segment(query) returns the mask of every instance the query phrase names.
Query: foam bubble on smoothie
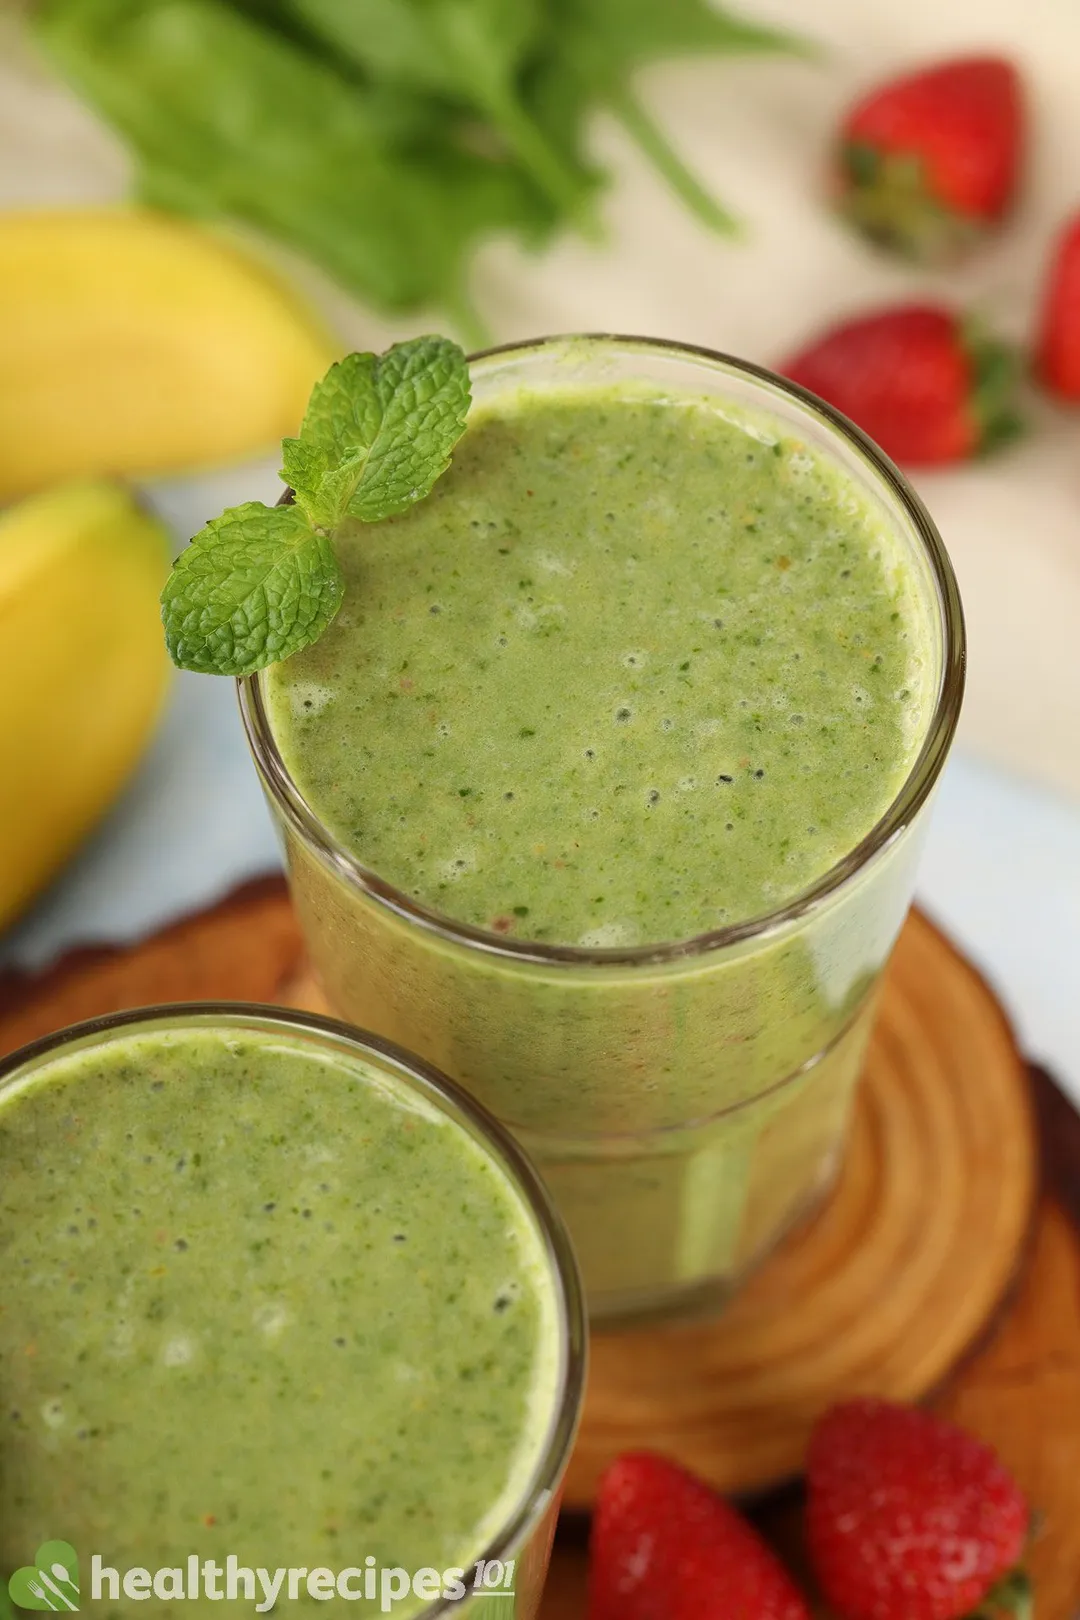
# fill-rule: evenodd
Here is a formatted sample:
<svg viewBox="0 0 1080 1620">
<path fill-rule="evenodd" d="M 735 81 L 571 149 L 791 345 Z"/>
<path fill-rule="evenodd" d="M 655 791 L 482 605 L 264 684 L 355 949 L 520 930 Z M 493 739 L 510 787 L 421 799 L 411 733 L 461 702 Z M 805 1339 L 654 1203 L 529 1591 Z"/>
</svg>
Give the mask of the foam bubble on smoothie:
<svg viewBox="0 0 1080 1620">
<path fill-rule="evenodd" d="M 302 680 L 295 683 L 290 690 L 290 701 L 293 712 L 299 718 L 314 717 L 333 701 L 335 695 L 333 687 L 316 682 Z"/>
<path fill-rule="evenodd" d="M 626 947 L 634 945 L 637 941 L 636 931 L 629 922 L 612 920 L 598 925 L 582 933 L 577 942 L 584 948 L 601 949 Z"/>
<path fill-rule="evenodd" d="M 52 1430 L 60 1430 L 66 1425 L 67 1417 L 64 1403 L 61 1397 L 53 1397 L 45 1402 L 41 1409 L 42 1420 L 46 1427 Z"/>
<path fill-rule="evenodd" d="M 901 727 L 910 747 L 914 747 L 925 731 L 924 701 L 917 674 L 913 672 L 914 686 L 902 689 L 897 695 L 897 701 L 900 707 Z"/>
<path fill-rule="evenodd" d="M 439 864 L 438 869 L 441 879 L 445 882 L 458 882 L 468 873 L 476 869 L 477 861 L 476 851 L 459 849 L 454 855 Z"/>
<path fill-rule="evenodd" d="M 106 1342 L 107 1353 L 116 1359 L 123 1359 L 132 1353 L 135 1340 L 135 1331 L 134 1324 L 128 1320 L 122 1318 L 116 1322 Z"/>
<path fill-rule="evenodd" d="M 271 1302 L 258 1307 L 253 1316 L 254 1325 L 263 1336 L 269 1339 L 277 1338 L 288 1324 L 290 1319 L 288 1309 L 279 1302 Z"/>
<path fill-rule="evenodd" d="M 563 558 L 549 551 L 538 550 L 533 553 L 532 562 L 538 569 L 545 573 L 561 577 L 571 577 L 576 570 L 576 563 Z"/>
</svg>

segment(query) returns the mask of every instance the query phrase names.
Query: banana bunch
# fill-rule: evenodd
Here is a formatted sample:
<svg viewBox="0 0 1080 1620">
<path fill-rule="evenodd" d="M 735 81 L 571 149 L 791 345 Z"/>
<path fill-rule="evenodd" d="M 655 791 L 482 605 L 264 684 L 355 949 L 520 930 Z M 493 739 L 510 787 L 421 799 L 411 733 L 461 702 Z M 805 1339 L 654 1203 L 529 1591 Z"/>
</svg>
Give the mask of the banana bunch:
<svg viewBox="0 0 1080 1620">
<path fill-rule="evenodd" d="M 225 462 L 266 448 L 298 427 L 311 386 L 333 357 L 333 344 L 280 284 L 258 265 L 207 232 L 142 210 L 14 212 L 0 219 L 0 501 L 16 502 L 0 514 L 0 930 L 11 921 L 72 852 L 112 803 L 147 745 L 169 680 L 157 600 L 169 567 L 170 538 L 120 479 Z"/>
</svg>

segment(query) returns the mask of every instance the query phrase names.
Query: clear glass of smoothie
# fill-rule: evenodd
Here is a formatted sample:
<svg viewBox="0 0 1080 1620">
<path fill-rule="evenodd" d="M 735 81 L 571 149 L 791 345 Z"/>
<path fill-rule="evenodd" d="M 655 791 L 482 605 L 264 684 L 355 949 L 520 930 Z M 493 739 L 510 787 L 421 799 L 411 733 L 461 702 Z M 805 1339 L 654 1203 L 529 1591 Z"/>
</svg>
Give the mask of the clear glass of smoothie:
<svg viewBox="0 0 1080 1620">
<path fill-rule="evenodd" d="M 0 1575 L 28 1566 L 49 1541 L 67 1541 L 80 1557 L 83 1600 L 107 1601 L 109 1613 L 214 1613 L 222 1597 L 247 1598 L 279 1612 L 316 1612 L 329 1596 L 366 1600 L 364 1609 L 409 1619 L 465 1612 L 533 1620 L 583 1388 L 584 1307 L 568 1238 L 541 1182 L 509 1136 L 450 1081 L 391 1046 L 326 1020 L 236 1004 L 158 1008 L 80 1025 L 19 1051 L 0 1064 L 0 1241 L 5 1297 L 0 1317 Z M 62 1578 L 46 1557 L 44 1587 Z"/>
<path fill-rule="evenodd" d="M 341 536 L 347 594 L 339 617 L 318 644 L 241 684 L 241 706 L 253 754 L 282 836 L 292 892 L 315 969 L 334 1009 L 443 1067 L 504 1122 L 539 1166 L 572 1232 L 594 1321 L 714 1309 L 828 1188 L 841 1156 L 881 975 L 910 902 L 925 814 L 955 731 L 964 680 L 963 618 L 952 569 L 931 519 L 897 470 L 852 424 L 806 393 L 761 369 L 719 355 L 643 339 L 555 339 L 489 352 L 471 361 L 474 403 L 450 472 L 406 515 Z"/>
</svg>

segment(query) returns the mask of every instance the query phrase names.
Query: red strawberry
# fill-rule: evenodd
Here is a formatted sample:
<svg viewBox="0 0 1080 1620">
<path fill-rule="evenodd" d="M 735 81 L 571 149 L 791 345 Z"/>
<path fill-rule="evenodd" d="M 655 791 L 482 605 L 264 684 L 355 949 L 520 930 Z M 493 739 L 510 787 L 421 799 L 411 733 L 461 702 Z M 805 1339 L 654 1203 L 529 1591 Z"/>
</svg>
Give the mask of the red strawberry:
<svg viewBox="0 0 1080 1620">
<path fill-rule="evenodd" d="M 1036 359 L 1036 374 L 1049 390 L 1065 399 L 1080 400 L 1080 214 L 1067 224 L 1057 241 L 1046 285 Z"/>
<path fill-rule="evenodd" d="M 666 1459 L 647 1453 L 628 1453 L 614 1461 L 601 1480 L 592 1531 L 588 1620 L 810 1620 L 807 1607 L 777 1559 L 748 1523 L 701 1481 Z"/>
<path fill-rule="evenodd" d="M 1030 1614 L 1030 1589 L 1015 1569 L 1027 1536 L 1030 1513 L 1018 1487 L 990 1449 L 965 1432 L 924 1411 L 873 1400 L 859 1400 L 833 1408 L 818 1424 L 809 1449 L 807 1526 L 811 1556 L 825 1595 L 842 1620 L 958 1620 L 992 1595 L 988 1607 Z"/>
<path fill-rule="evenodd" d="M 840 205 L 844 213 L 870 237 L 922 260 L 938 260 L 960 251 L 1005 215 L 1015 195 L 1024 143 L 1024 113 L 1019 76 L 1010 61 L 994 57 L 972 57 L 952 60 L 877 87 L 856 104 L 842 124 L 838 157 Z"/>
<path fill-rule="evenodd" d="M 838 325 L 779 368 L 783 374 L 818 395 L 852 419 L 896 461 L 913 466 L 955 462 L 989 448 L 1015 432 L 1020 424 L 1010 402 L 1018 371 L 1009 349 L 948 309 L 913 304 L 886 309 Z"/>
</svg>

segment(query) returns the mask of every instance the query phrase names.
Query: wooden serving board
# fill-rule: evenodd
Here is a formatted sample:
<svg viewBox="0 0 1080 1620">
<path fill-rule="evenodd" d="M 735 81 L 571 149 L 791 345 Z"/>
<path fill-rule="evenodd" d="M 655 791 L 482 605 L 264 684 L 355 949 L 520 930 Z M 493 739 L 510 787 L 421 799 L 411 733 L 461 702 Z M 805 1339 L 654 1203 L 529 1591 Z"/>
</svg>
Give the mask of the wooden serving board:
<svg viewBox="0 0 1080 1620">
<path fill-rule="evenodd" d="M 797 1475 L 810 1423 L 828 1401 L 857 1391 L 926 1399 L 995 1445 L 1042 1515 L 1032 1560 L 1037 1586 L 1037 1620 L 1074 1620 L 1080 1610 L 1080 1119 L 1047 1075 L 1026 1069 L 994 997 L 976 973 L 924 918 L 911 917 L 888 975 L 845 1170 L 824 1209 L 781 1247 L 717 1324 L 597 1338 L 581 1438 L 572 1467 L 542 1620 L 576 1620 L 583 1615 L 588 1504 L 605 1460 L 626 1445 L 651 1445 L 683 1459 L 730 1492 L 751 1493 L 754 1516 L 802 1576 L 800 1487 L 775 1483 Z M 219 905 L 129 949 L 80 950 L 40 976 L 0 975 L 0 1053 L 79 1019 L 154 1002 L 217 999 L 318 1004 L 283 883 L 277 876 L 246 885 Z"/>
<path fill-rule="evenodd" d="M 581 1510 L 591 1506 L 600 1472 L 617 1453 L 642 1444 L 676 1457 L 728 1493 L 748 1496 L 799 1474 L 813 1421 L 832 1403 L 858 1393 L 915 1401 L 938 1387 L 981 1337 L 1020 1271 L 1030 1233 L 1037 1173 L 1037 1152 L 1028 1078 L 1005 1018 L 984 983 L 924 917 L 911 916 L 889 968 L 860 1086 L 853 1127 L 838 1182 L 817 1217 L 797 1230 L 749 1281 L 720 1319 L 683 1328 L 594 1335 L 590 1379 L 582 1430 L 567 1481 L 566 1501 Z"/>
<path fill-rule="evenodd" d="M 1029 1071 L 1042 1149 L 1043 1177 L 1025 1265 L 1002 1311 L 988 1327 L 984 1341 L 928 1403 L 993 1445 L 1022 1484 L 1040 1519 L 1029 1562 L 1036 1589 L 1035 1620 L 1080 1620 L 1080 1117 L 1044 1070 Z M 570 1513 L 561 1520 L 540 1620 L 585 1620 L 588 1520 Z M 746 1504 L 753 1520 L 781 1553 L 808 1593 L 815 1594 L 802 1537 L 803 1492 L 797 1483 Z M 830 1612 L 819 1601 L 813 1611 L 824 1619 Z"/>
</svg>

